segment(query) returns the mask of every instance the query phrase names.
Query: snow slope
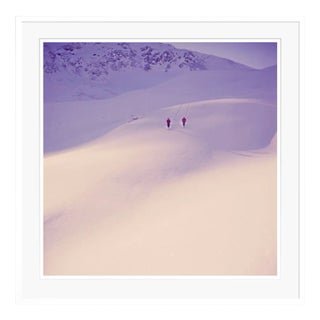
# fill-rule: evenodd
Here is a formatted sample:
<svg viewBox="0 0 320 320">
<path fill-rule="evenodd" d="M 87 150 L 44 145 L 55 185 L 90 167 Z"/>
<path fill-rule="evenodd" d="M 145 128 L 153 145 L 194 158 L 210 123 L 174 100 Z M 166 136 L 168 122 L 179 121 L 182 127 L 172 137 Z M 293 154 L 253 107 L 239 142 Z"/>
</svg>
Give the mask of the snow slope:
<svg viewBox="0 0 320 320">
<path fill-rule="evenodd" d="M 262 100 L 266 103 L 276 106 L 276 66 L 259 71 L 241 71 L 232 72 L 202 71 L 183 74 L 179 76 L 150 88 L 131 91 L 106 100 L 98 100 L 50 103 L 45 103 L 44 108 L 44 152 L 49 153 L 73 147 L 97 138 L 112 129 L 131 120 L 135 117 L 144 117 L 161 108 L 179 104 L 185 104 L 205 100 L 228 98 L 245 98 Z M 166 116 L 171 116 L 171 112 L 163 116 L 159 121 L 164 121 Z"/>
<path fill-rule="evenodd" d="M 267 146 L 274 144 L 275 127 L 259 131 L 259 127 L 268 114 L 274 118 L 275 107 L 260 101 L 245 99 L 222 99 L 190 103 L 186 111 L 183 104 L 162 108 L 142 118 L 120 125 L 98 139 L 76 148 L 47 156 L 44 161 L 45 247 L 45 274 L 274 274 L 276 270 L 276 156 L 274 148 Z M 176 120 L 168 131 L 161 120 L 169 113 L 177 114 L 177 120 L 184 111 L 188 112 L 190 121 L 183 129 Z"/>
</svg>

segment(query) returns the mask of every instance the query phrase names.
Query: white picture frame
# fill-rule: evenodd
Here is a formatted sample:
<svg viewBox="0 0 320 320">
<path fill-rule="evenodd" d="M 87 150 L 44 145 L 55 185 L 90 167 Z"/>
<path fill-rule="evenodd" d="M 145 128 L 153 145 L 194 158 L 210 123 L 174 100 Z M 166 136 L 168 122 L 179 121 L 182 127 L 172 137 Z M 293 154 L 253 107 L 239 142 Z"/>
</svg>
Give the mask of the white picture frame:
<svg viewBox="0 0 320 320">
<path fill-rule="evenodd" d="M 142 303 L 190 303 L 219 301 L 224 304 L 236 299 L 261 302 L 282 299 L 297 300 L 301 299 L 300 254 L 299 176 L 299 22 L 263 21 L 259 22 L 219 21 L 194 22 L 182 21 L 105 21 L 97 19 L 77 20 L 21 18 L 17 20 L 17 57 L 16 64 L 18 72 L 17 103 L 17 141 L 18 145 L 17 182 L 17 296 L 20 301 L 85 301 L 89 303 L 100 301 L 108 303 L 120 303 L 138 299 Z M 278 125 L 280 140 L 278 147 L 278 189 L 278 226 L 279 244 L 278 249 L 279 267 L 277 276 L 267 277 L 190 276 L 182 277 L 132 277 L 128 276 L 100 277 L 43 277 L 41 270 L 41 219 L 42 139 L 41 44 L 44 39 L 79 39 L 83 41 L 95 39 L 180 39 L 189 40 L 210 39 L 214 40 L 239 39 L 259 40 L 266 39 L 277 41 L 280 48 L 278 55 L 278 103 L 280 111 Z"/>
</svg>

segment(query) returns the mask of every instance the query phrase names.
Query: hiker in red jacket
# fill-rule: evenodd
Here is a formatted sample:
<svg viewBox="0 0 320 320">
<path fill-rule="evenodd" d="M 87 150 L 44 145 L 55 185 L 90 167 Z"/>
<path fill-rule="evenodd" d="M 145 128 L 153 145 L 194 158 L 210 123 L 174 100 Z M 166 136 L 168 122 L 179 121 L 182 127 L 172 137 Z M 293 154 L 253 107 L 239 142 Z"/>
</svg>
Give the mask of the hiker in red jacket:
<svg viewBox="0 0 320 320">
<path fill-rule="evenodd" d="M 166 123 L 167 121 L 167 128 L 170 128 L 171 121 L 170 118 L 167 118 Z"/>
<path fill-rule="evenodd" d="M 184 126 L 185 128 L 186 120 L 187 120 L 184 116 L 182 119 L 183 128 Z"/>
</svg>

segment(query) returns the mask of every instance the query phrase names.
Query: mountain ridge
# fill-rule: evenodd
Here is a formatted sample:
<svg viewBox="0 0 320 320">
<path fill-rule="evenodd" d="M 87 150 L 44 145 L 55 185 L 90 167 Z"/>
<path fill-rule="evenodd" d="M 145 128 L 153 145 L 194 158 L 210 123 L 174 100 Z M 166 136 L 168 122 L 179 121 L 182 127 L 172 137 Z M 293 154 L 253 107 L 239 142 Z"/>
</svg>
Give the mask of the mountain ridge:
<svg viewBox="0 0 320 320">
<path fill-rule="evenodd" d="M 183 49 L 178 49 L 169 44 L 161 43 L 128 43 L 124 42 L 114 43 L 89 42 L 83 43 L 79 42 L 69 43 L 54 43 L 46 42 L 44 45 L 44 72 L 46 75 L 64 71 L 75 74 L 79 76 L 86 76 L 92 80 L 105 79 L 114 72 L 137 69 L 169 72 L 180 70 L 197 71 L 201 70 L 224 69 L 226 70 L 235 68 L 248 70 L 254 68 L 224 58 Z"/>
<path fill-rule="evenodd" d="M 213 71 L 218 73 L 223 72 L 249 72 L 257 70 L 227 59 L 184 49 L 178 49 L 170 44 L 162 43 L 142 43 L 138 42 L 132 43 L 121 42 L 117 43 L 105 42 L 77 42 L 65 43 L 45 42 L 44 47 L 44 102 L 56 102 L 109 99 L 129 91 L 147 88 L 158 85 L 181 75 L 196 72 Z"/>
</svg>

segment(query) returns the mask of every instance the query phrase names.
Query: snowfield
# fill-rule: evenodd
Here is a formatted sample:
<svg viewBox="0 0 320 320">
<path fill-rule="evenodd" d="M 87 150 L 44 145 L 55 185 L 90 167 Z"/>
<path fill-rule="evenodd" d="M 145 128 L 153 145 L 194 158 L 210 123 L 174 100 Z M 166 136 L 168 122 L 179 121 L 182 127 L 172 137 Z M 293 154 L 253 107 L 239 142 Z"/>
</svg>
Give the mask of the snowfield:
<svg viewBox="0 0 320 320">
<path fill-rule="evenodd" d="M 277 275 L 277 135 L 276 66 L 262 70 L 237 68 L 233 71 L 197 71 L 179 74 L 142 89 L 135 88 L 103 100 L 44 102 L 44 275 Z M 172 127 L 167 130 L 165 121 L 169 116 L 172 121 Z M 181 127 L 182 116 L 188 117 L 186 127 Z"/>
<path fill-rule="evenodd" d="M 262 123 L 266 116 L 274 116 L 275 108 L 254 100 L 228 99 L 201 102 L 165 108 L 159 111 L 155 115 L 131 121 L 116 128 L 100 138 L 77 148 L 47 156 L 44 161 L 45 218 L 45 274 L 274 274 L 276 269 L 276 148 L 270 146 L 271 139 L 275 143 L 274 131 L 268 126 L 260 131 L 257 125 Z M 162 120 L 166 114 L 177 115 L 171 129 L 166 129 Z M 183 110 L 189 113 L 187 126 L 183 129 L 178 121 Z"/>
</svg>

